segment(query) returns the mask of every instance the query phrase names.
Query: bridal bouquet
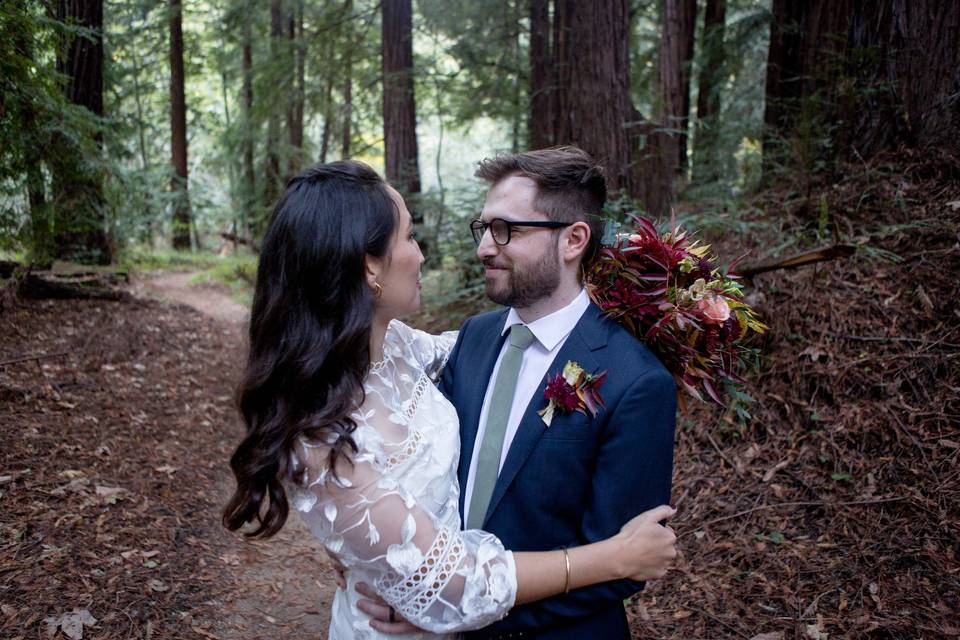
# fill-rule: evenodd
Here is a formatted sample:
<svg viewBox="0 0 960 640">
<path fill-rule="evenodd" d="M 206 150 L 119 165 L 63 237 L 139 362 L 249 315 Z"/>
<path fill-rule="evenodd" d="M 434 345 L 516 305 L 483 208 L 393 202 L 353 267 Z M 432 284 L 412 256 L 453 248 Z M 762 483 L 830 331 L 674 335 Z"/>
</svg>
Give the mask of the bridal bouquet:
<svg viewBox="0 0 960 640">
<path fill-rule="evenodd" d="M 679 386 L 702 401 L 702 392 L 722 406 L 720 382 L 727 381 L 735 384 L 744 382 L 737 372 L 741 362 L 753 352 L 744 343 L 750 332 L 763 333 L 767 328 L 743 300 L 742 288 L 734 275 L 722 273 L 715 267 L 707 245 L 701 246 L 676 224 L 670 231 L 661 235 L 649 220 L 635 216 L 636 227 L 631 234 L 618 234 L 611 245 L 603 246 L 588 273 L 588 289 L 593 300 L 608 316 L 616 320 L 646 344 L 674 376 Z"/>
</svg>

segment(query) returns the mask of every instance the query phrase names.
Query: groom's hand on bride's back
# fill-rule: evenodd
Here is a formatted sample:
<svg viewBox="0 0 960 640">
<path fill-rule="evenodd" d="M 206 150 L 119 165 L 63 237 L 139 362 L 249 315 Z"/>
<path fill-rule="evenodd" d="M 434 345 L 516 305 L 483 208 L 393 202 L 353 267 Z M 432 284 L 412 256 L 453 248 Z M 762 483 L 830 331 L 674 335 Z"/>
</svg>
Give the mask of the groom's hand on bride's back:
<svg viewBox="0 0 960 640">
<path fill-rule="evenodd" d="M 325 548 L 329 560 L 334 574 L 334 580 L 337 586 L 342 589 L 346 589 L 347 585 L 346 576 L 347 569 L 329 550 Z"/>
<path fill-rule="evenodd" d="M 362 581 L 356 584 L 356 591 L 366 598 L 357 601 L 357 608 L 371 616 L 370 626 L 380 632 L 390 634 L 399 634 L 425 631 L 411 623 L 390 607 L 376 592 L 372 587 Z"/>
</svg>

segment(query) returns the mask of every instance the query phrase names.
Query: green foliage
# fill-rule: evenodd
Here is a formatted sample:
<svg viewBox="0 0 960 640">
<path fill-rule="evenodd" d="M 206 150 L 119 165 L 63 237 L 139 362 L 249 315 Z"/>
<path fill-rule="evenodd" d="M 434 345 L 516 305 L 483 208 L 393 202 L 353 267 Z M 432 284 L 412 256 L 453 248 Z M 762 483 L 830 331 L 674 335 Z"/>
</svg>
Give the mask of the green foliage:
<svg viewBox="0 0 960 640">
<path fill-rule="evenodd" d="M 246 304 L 251 304 L 255 285 L 258 260 L 257 256 L 249 254 L 242 253 L 236 255 L 219 258 L 212 264 L 191 279 L 191 284 L 217 284 L 227 286 L 238 300 Z"/>
<path fill-rule="evenodd" d="M 214 267 L 222 261 L 220 257 L 214 254 L 202 252 L 183 252 L 170 249 L 157 250 L 143 245 L 130 246 L 118 256 L 118 263 L 126 269 L 137 272 L 209 269 Z"/>
<path fill-rule="evenodd" d="M 66 100 L 62 92 L 63 79 L 55 68 L 55 50 L 64 37 L 92 37 L 89 31 L 51 20 L 40 2 L 19 3 L 2 0 L 0 7 L 0 142 L 0 247 L 26 250 L 29 261 L 47 265 L 60 249 L 57 245 L 99 223 L 102 218 L 102 203 L 95 193 L 92 200 L 89 193 L 102 178 L 104 166 L 95 141 L 102 131 L 102 124 L 96 116 Z M 72 215 L 54 215 L 54 207 L 66 205 Z"/>
<path fill-rule="evenodd" d="M 529 74 L 528 52 L 529 24 L 525 2 L 518 0 L 502 0 L 498 2 L 477 2 L 469 0 L 421 0 L 416 3 L 418 12 L 415 27 L 418 36 L 431 42 L 434 53 L 428 58 L 422 55 L 418 59 L 419 78 L 422 84 L 438 82 L 447 115 L 455 125 L 463 126 L 484 117 L 503 122 L 510 128 L 514 150 L 525 145 Z"/>
</svg>

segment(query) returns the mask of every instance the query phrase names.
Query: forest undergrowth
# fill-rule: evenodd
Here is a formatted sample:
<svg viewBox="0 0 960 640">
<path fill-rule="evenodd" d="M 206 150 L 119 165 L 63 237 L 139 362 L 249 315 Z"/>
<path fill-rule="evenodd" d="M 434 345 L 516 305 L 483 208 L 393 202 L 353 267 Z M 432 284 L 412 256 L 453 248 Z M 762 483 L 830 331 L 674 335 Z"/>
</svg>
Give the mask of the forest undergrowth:
<svg viewBox="0 0 960 640">
<path fill-rule="evenodd" d="M 692 403 L 678 423 L 673 496 L 680 513 L 675 524 L 683 556 L 670 578 L 650 586 L 632 603 L 634 635 L 646 638 L 936 638 L 960 636 L 960 464 L 960 311 L 956 305 L 960 262 L 960 163 L 956 157 L 908 152 L 880 158 L 869 166 L 845 166 L 838 181 L 777 185 L 752 199 L 754 224 L 742 225 L 743 231 L 712 234 L 717 253 L 729 259 L 749 249 L 753 260 L 766 261 L 772 248 L 797 239 L 784 254 L 844 241 L 859 247 L 851 258 L 755 276 L 746 291 L 771 329 L 762 342 L 763 365 L 747 382 L 752 420 L 743 423 L 734 413 Z"/>
<path fill-rule="evenodd" d="M 750 421 L 741 421 L 734 412 L 691 402 L 678 422 L 673 492 L 682 557 L 667 579 L 650 585 L 627 604 L 635 637 L 675 639 L 936 638 L 960 635 L 960 573 L 957 563 L 960 514 L 960 318 L 956 300 L 960 255 L 960 163 L 953 157 L 903 152 L 840 172 L 838 180 L 776 185 L 756 195 L 731 229 L 702 225 L 725 262 L 750 249 L 748 263 L 840 241 L 858 246 L 855 256 L 813 266 L 758 275 L 746 290 L 771 329 L 762 342 L 763 363 L 748 379 Z M 237 329 L 220 326 L 184 308 L 137 300 L 130 302 L 17 302 L 0 316 L 0 433 L 5 448 L 0 473 L 0 637 L 30 638 L 79 626 L 89 638 L 246 638 L 239 626 L 227 635 L 213 620 L 239 591 L 254 587 L 238 583 L 236 542 L 219 529 L 216 515 L 224 496 L 225 461 L 240 429 L 230 400 L 239 358 Z M 424 311 L 415 322 L 427 329 L 450 329 L 467 313 L 487 307 L 479 294 Z M 321 637 L 326 630 L 278 619 L 266 610 L 269 627 L 291 639 Z M 705 220 L 713 215 L 700 205 L 680 204 L 680 213 Z M 277 603 L 288 597 L 281 584 L 272 586 Z"/>
</svg>

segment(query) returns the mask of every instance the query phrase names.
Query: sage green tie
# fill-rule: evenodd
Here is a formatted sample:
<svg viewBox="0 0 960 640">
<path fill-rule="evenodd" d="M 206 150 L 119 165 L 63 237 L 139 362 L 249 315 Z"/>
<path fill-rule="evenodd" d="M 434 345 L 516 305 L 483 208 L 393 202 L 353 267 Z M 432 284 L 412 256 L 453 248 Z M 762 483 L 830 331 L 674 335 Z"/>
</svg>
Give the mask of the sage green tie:
<svg viewBox="0 0 960 640">
<path fill-rule="evenodd" d="M 516 324 L 511 327 L 508 339 L 509 345 L 501 361 L 490 400 L 484 434 L 480 447 L 467 523 L 468 530 L 481 528 L 498 476 L 503 444 L 524 351 L 533 342 L 534 337 L 529 328 L 521 324 Z"/>
</svg>

